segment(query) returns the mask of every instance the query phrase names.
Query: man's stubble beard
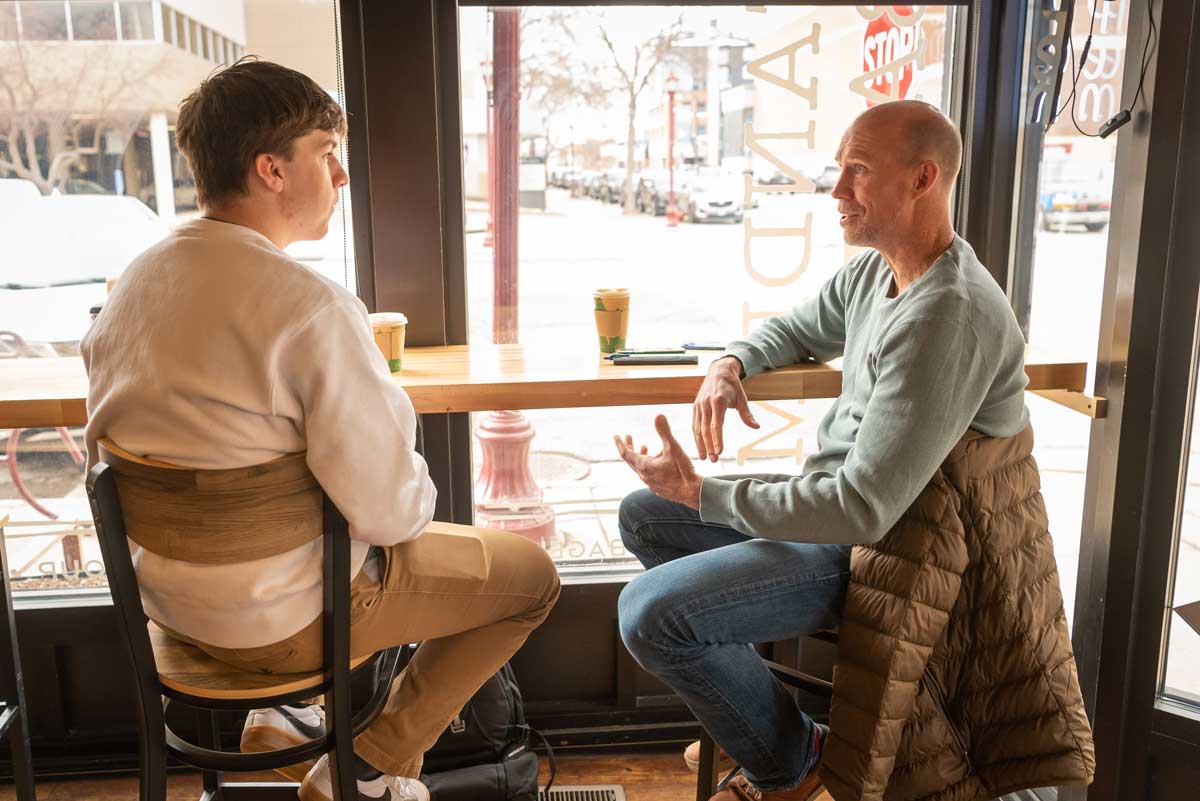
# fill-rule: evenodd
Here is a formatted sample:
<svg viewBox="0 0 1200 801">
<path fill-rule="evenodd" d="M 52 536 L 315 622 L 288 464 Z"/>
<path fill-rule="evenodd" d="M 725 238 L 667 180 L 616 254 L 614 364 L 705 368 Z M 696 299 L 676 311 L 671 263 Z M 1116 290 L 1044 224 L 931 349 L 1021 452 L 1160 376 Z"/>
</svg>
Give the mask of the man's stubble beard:
<svg viewBox="0 0 1200 801">
<path fill-rule="evenodd" d="M 863 223 L 855 227 L 844 229 L 844 239 L 846 244 L 858 247 L 874 247 L 878 240 L 880 231 L 879 233 L 878 227 L 870 224 Z"/>
</svg>

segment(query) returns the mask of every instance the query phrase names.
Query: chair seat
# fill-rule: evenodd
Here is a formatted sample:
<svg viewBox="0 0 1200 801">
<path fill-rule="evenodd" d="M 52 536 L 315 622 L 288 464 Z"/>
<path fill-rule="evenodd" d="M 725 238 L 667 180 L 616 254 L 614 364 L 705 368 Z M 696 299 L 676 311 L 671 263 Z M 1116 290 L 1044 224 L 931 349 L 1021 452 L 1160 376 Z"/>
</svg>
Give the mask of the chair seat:
<svg viewBox="0 0 1200 801">
<path fill-rule="evenodd" d="M 218 700 L 249 700 L 317 687 L 323 680 L 322 670 L 302 673 L 270 674 L 242 670 L 213 658 L 195 646 L 176 639 L 151 622 L 148 627 L 160 683 L 165 687 L 197 697 Z M 373 654 L 351 659 L 350 667 L 352 671 L 373 657 Z"/>
</svg>

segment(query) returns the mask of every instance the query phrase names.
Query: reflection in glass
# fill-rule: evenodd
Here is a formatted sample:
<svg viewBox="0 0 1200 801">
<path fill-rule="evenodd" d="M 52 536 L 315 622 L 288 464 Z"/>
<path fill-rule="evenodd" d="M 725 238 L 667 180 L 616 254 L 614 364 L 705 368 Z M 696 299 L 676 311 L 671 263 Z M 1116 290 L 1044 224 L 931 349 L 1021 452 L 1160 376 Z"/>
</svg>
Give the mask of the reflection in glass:
<svg viewBox="0 0 1200 801">
<path fill-rule="evenodd" d="M 26 41 L 47 41 L 67 39 L 67 28 L 66 5 L 55 0 L 38 0 L 34 2 L 23 0 L 20 4 L 21 30 L 21 38 Z"/>
<path fill-rule="evenodd" d="M 72 0 L 70 7 L 72 26 L 72 39 L 77 40 L 113 40 L 117 39 L 115 8 L 111 0 Z"/>
<path fill-rule="evenodd" d="M 15 4 L 9 3 L 0 4 L 0 41 L 17 41 L 17 29 L 16 8 Z"/>
<path fill-rule="evenodd" d="M 144 0 L 138 0 L 134 2 L 119 2 L 121 20 L 122 40 L 148 40 L 154 38 L 153 14 L 153 7 L 151 3 Z"/>
</svg>

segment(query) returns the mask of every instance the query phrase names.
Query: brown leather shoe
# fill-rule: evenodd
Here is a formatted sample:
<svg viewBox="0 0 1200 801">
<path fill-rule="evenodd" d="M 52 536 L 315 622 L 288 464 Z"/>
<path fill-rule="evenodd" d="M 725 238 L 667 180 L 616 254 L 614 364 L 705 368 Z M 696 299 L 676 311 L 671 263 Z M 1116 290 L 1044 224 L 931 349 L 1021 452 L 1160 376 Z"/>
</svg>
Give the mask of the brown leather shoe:
<svg viewBox="0 0 1200 801">
<path fill-rule="evenodd" d="M 684 761 L 690 771 L 698 774 L 700 761 L 701 741 L 697 740 L 691 743 L 684 751 Z M 736 766 L 734 759 L 718 746 L 716 750 L 718 772 L 723 776 Z"/>
<path fill-rule="evenodd" d="M 732 779 L 726 787 L 711 797 L 709 801 L 825 801 L 831 798 L 825 790 L 818 771 L 814 770 L 796 787 L 789 790 L 779 791 L 762 791 L 755 787 L 740 773 Z"/>
</svg>

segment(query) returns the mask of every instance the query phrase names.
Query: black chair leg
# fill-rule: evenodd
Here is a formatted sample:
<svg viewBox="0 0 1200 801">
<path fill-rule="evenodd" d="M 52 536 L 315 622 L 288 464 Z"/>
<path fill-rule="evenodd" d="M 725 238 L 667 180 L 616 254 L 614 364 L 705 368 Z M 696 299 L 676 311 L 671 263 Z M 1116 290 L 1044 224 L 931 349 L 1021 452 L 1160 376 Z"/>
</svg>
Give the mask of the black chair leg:
<svg viewBox="0 0 1200 801">
<path fill-rule="evenodd" d="M 338 692 L 331 688 L 325 695 L 325 708 L 327 724 L 333 737 L 333 748 L 329 753 L 330 777 L 334 801 L 357 801 L 358 796 L 356 770 L 353 746 L 353 736 L 349 704 L 348 686 L 343 692 Z"/>
<path fill-rule="evenodd" d="M 213 710 L 197 709 L 196 713 L 198 740 L 198 746 L 215 750 L 220 750 L 220 736 L 216 714 Z M 202 770 L 204 792 L 200 801 L 219 801 L 223 800 L 222 785 L 222 772 L 213 770 Z"/>
<path fill-rule="evenodd" d="M 32 759 L 29 741 L 28 726 L 22 705 L 18 712 L 18 718 L 12 722 L 7 737 L 9 741 L 14 774 L 14 781 L 17 801 L 36 801 L 36 793 L 32 765 Z"/>
<path fill-rule="evenodd" d="M 696 801 L 706 801 L 714 795 L 720 778 L 719 774 L 715 742 L 707 732 L 702 730 L 700 740 L 701 745 L 696 794 Z"/>
<path fill-rule="evenodd" d="M 166 782 L 167 754 L 164 725 L 160 714 L 157 727 L 144 727 L 139 738 L 139 801 L 166 801 Z"/>
</svg>

